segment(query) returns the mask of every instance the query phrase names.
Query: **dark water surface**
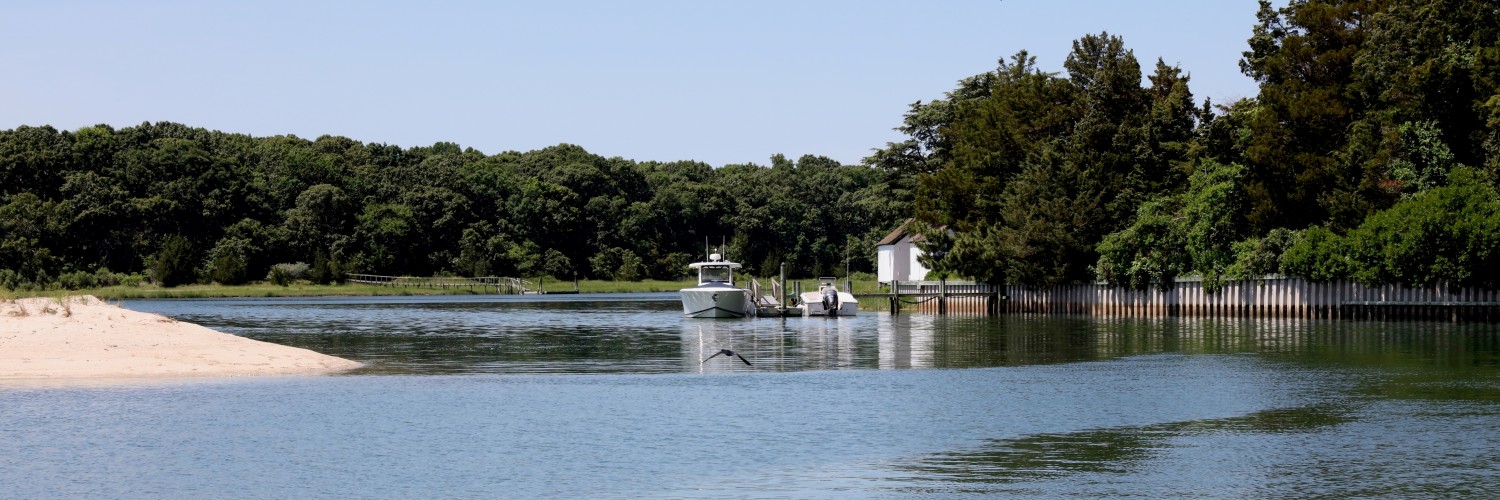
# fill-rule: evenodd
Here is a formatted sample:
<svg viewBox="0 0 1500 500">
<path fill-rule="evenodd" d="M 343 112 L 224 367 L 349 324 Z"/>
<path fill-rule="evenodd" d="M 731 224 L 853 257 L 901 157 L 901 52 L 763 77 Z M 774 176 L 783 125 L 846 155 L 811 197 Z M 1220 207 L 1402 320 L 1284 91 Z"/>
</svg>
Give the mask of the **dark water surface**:
<svg viewBox="0 0 1500 500">
<path fill-rule="evenodd" d="M 523 297 L 434 297 L 127 301 L 126 308 L 155 312 L 240 335 L 359 360 L 367 367 L 339 376 L 153 382 L 99 387 L 0 387 L 0 497 L 262 498 L 595 497 L 808 497 L 973 496 L 1306 497 L 1310 496 L 1495 497 L 1500 494 L 1500 331 L 1494 325 L 1323 321 L 930 316 L 866 313 L 854 318 L 699 320 L 682 318 L 674 294 Z M 700 361 L 723 347 L 742 353 L 754 366 L 723 357 Z"/>
</svg>

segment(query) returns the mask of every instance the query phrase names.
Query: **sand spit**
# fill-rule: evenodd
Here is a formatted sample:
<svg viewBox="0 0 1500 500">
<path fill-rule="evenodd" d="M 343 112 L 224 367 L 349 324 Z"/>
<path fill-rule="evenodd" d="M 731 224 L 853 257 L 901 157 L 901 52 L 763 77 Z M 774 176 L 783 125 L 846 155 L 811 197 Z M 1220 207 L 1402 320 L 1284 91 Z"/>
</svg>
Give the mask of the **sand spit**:
<svg viewBox="0 0 1500 500">
<path fill-rule="evenodd" d="M 325 374 L 356 368 L 360 363 L 303 349 L 252 340 L 154 314 L 127 310 L 91 296 L 77 296 L 64 299 L 44 298 L 0 300 L 0 379 L 79 379 L 169 377 L 222 377 Z"/>
</svg>

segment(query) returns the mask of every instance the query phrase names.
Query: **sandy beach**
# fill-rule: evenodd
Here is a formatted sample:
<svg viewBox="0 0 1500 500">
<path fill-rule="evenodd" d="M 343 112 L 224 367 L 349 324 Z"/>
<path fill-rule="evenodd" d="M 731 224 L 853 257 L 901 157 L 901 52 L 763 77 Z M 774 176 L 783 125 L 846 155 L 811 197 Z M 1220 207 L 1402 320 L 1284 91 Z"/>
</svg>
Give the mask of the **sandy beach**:
<svg viewBox="0 0 1500 500">
<path fill-rule="evenodd" d="M 307 350 L 253 340 L 158 315 L 128 310 L 87 295 L 64 299 L 32 298 L 0 301 L 0 380 L 137 378 L 152 377 L 223 377 L 325 374 L 356 368 L 360 363 Z"/>
</svg>

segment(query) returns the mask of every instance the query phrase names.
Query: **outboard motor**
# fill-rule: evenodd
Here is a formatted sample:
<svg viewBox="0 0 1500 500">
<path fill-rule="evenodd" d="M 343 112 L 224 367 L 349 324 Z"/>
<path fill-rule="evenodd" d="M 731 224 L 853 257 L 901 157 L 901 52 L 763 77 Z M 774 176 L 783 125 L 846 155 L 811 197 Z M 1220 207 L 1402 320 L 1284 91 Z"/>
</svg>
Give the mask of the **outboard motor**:
<svg viewBox="0 0 1500 500">
<path fill-rule="evenodd" d="M 834 289 L 828 288 L 821 291 L 822 299 L 821 301 L 827 315 L 837 315 L 838 312 L 839 300 L 837 293 Z"/>
</svg>

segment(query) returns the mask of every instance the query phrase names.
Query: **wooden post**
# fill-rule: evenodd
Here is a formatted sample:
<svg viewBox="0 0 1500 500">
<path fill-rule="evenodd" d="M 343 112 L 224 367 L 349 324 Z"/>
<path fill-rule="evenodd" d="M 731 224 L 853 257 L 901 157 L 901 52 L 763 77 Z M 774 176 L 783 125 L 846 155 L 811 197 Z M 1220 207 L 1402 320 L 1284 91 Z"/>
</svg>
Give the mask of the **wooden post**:
<svg viewBox="0 0 1500 500">
<path fill-rule="evenodd" d="M 993 285 L 987 285 L 989 294 L 986 298 L 986 313 L 992 316 L 997 314 L 998 308 L 997 306 L 998 302 L 998 297 L 997 286 Z"/>
<path fill-rule="evenodd" d="M 946 277 L 939 279 L 938 302 L 938 314 L 946 314 Z"/>
<path fill-rule="evenodd" d="M 891 310 L 891 314 L 895 315 L 899 313 L 900 303 L 899 284 L 899 280 L 895 280 L 893 279 L 891 283 L 892 289 L 890 298 Z"/>
<path fill-rule="evenodd" d="M 785 262 L 783 261 L 780 265 L 780 288 L 778 300 L 784 312 L 789 307 L 787 295 Z"/>
</svg>

